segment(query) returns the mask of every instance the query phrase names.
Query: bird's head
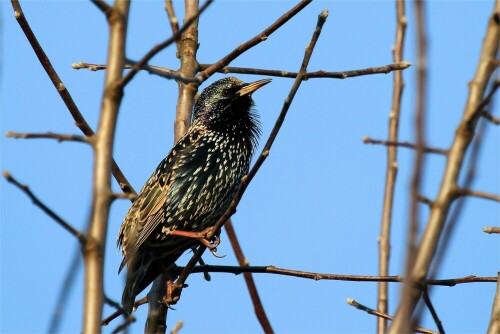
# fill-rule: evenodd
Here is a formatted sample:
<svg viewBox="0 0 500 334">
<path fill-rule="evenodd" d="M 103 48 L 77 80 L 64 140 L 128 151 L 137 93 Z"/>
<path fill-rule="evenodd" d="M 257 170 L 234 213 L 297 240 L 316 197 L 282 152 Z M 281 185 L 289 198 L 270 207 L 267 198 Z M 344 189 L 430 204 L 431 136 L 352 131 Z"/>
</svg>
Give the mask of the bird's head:
<svg viewBox="0 0 500 334">
<path fill-rule="evenodd" d="M 193 123 L 200 123 L 209 128 L 219 130 L 225 130 L 234 129 L 243 126 L 259 133 L 257 116 L 252 110 L 254 103 L 251 96 L 253 92 L 270 82 L 270 79 L 264 79 L 249 83 L 246 83 L 234 77 L 227 77 L 213 83 L 202 91 L 194 107 Z"/>
</svg>

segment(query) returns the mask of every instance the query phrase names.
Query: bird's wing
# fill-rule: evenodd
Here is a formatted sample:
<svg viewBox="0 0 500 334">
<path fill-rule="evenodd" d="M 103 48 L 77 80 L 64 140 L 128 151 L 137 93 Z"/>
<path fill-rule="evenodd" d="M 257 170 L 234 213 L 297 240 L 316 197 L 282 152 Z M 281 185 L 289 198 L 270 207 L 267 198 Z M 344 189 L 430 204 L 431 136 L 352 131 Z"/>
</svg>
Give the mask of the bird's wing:
<svg viewBox="0 0 500 334">
<path fill-rule="evenodd" d="M 172 200 L 168 200 L 173 191 L 177 197 L 181 197 L 183 193 L 182 188 L 185 188 L 185 176 L 189 174 L 189 170 L 193 168 L 197 168 L 196 162 L 192 156 L 193 149 L 204 151 L 208 149 L 203 146 L 197 145 L 203 139 L 204 131 L 199 129 L 192 129 L 183 137 L 179 141 L 165 159 L 160 163 L 143 188 L 126 216 L 119 233 L 118 244 L 123 246 L 123 250 L 124 260 L 121 267 L 132 257 L 153 232 L 161 223 L 171 225 L 172 231 L 175 227 L 176 221 L 167 222 L 167 202 L 172 205 Z"/>
</svg>

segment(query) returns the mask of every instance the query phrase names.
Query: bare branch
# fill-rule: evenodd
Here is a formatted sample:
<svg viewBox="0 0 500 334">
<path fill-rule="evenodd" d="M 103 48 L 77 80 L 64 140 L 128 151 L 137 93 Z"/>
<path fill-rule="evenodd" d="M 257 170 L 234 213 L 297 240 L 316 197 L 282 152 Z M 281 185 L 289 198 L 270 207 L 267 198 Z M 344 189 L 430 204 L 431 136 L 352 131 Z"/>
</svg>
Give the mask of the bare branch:
<svg viewBox="0 0 500 334">
<path fill-rule="evenodd" d="M 45 213 L 60 225 L 71 234 L 76 237 L 82 246 L 86 244 L 87 240 L 85 234 L 79 231 L 70 224 L 68 223 L 53 211 L 49 208 L 37 197 L 32 193 L 28 186 L 22 184 L 16 179 L 7 171 L 3 171 L 3 175 L 6 180 L 14 185 L 27 195 L 31 199 L 33 203 L 37 206 Z"/>
<path fill-rule="evenodd" d="M 481 111 L 478 107 L 482 103 L 487 84 L 495 69 L 494 63 L 498 51 L 500 40 L 500 26 L 497 21 L 500 14 L 500 2 L 496 0 L 493 11 L 489 19 L 476 72 L 469 86 L 469 93 L 462 119 L 455 132 L 455 136 L 447 157 L 447 161 L 441 185 L 434 204 L 430 211 L 427 224 L 419 245 L 414 266 L 411 273 L 415 284 L 408 285 L 409 291 L 405 294 L 404 301 L 399 306 L 389 332 L 394 333 L 402 332 L 407 324 L 408 318 L 415 308 L 421 295 L 422 282 L 426 279 L 433 259 L 438 247 L 438 243 L 442 233 L 450 207 L 456 196 L 457 183 L 467 149 L 471 143 Z"/>
<path fill-rule="evenodd" d="M 500 86 L 500 80 L 495 80 L 493 83 L 489 92 L 483 100 L 477 107 L 476 113 L 482 113 L 485 108 L 491 103 L 495 94 L 497 90 Z"/>
<path fill-rule="evenodd" d="M 113 193 L 112 195 L 113 199 L 127 199 L 133 202 L 137 197 L 137 195 L 129 193 Z"/>
<path fill-rule="evenodd" d="M 176 17 L 173 5 L 172 0 L 165 0 L 165 4 L 164 6 L 168 17 L 172 32 L 173 35 L 177 35 L 177 34 L 179 30 L 179 23 L 177 17 Z M 176 41 L 177 43 L 177 49 L 178 47 L 178 41 Z"/>
<path fill-rule="evenodd" d="M 248 174 L 242 180 L 241 186 L 232 201 L 230 206 L 213 227 L 212 232 L 207 234 L 207 239 L 210 240 L 213 236 L 231 216 L 234 212 L 246 189 L 249 183 L 253 178 L 269 154 L 272 145 L 284 121 L 286 115 L 296 93 L 302 81 L 315 45 L 318 38 L 321 32 L 321 29 L 328 15 L 328 11 L 326 10 L 319 15 L 317 24 L 310 42 L 306 49 L 303 61 L 300 69 L 299 74 L 295 80 L 287 98 L 286 98 L 279 116 L 267 141 L 263 149 L 261 154 Z M 185 281 L 207 247 L 202 245 L 193 256 L 180 275 L 174 285 L 172 300 L 174 302 L 179 299 L 181 291 Z"/>
<path fill-rule="evenodd" d="M 136 321 L 135 317 L 131 315 L 128 315 L 125 321 L 121 324 L 116 327 L 112 332 L 112 334 L 115 334 L 125 330 L 126 329 L 134 322 Z"/>
<path fill-rule="evenodd" d="M 430 207 L 432 207 L 434 205 L 434 201 L 433 201 L 427 197 L 422 195 L 419 195 L 418 197 L 418 201 L 422 203 L 426 204 Z"/>
<path fill-rule="evenodd" d="M 67 141 L 83 142 L 84 143 L 92 144 L 92 137 L 87 137 L 75 135 L 58 134 L 49 132 L 45 133 L 19 133 L 8 131 L 5 136 L 9 138 L 24 139 L 38 139 L 42 138 L 49 139 L 54 139 L 58 141 L 58 142 Z"/>
<path fill-rule="evenodd" d="M 445 332 L 440 319 L 439 318 L 435 309 L 430 299 L 427 286 L 423 290 L 423 300 L 429 310 L 436 325 L 440 334 L 444 334 Z"/>
<path fill-rule="evenodd" d="M 199 17 L 214 0 L 207 0 L 200 8 L 196 15 L 191 17 L 185 21 L 183 26 L 178 32 L 168 39 L 152 48 L 141 60 L 139 60 L 121 81 L 120 86 L 124 87 L 156 54 L 177 40 L 189 27 L 192 23 L 196 21 Z"/>
<path fill-rule="evenodd" d="M 258 274 L 271 274 L 295 277 L 309 279 L 317 281 L 322 280 L 348 281 L 353 282 L 384 282 L 405 283 L 404 277 L 399 275 L 395 276 L 380 276 L 358 275 L 329 274 L 323 273 L 301 271 L 290 269 L 280 268 L 273 266 L 222 266 L 206 265 L 204 266 L 198 266 L 194 267 L 192 273 L 202 273 L 205 271 L 215 273 L 231 273 L 237 275 L 247 272 Z M 483 277 L 472 275 L 463 277 L 448 279 L 432 279 L 423 281 L 423 285 L 444 286 L 452 287 L 458 284 L 475 283 L 494 283 L 498 281 L 496 276 Z M 176 272 L 181 272 L 186 268 L 178 267 Z"/>
<path fill-rule="evenodd" d="M 386 74 L 393 71 L 400 71 L 408 68 L 412 65 L 406 61 L 390 64 L 384 66 L 338 72 L 318 71 L 310 72 L 305 74 L 305 80 L 327 78 L 342 79 L 377 74 Z M 223 67 L 215 72 L 227 74 L 231 73 L 260 75 L 289 78 L 295 78 L 298 72 L 290 72 L 282 70 L 273 70 L 253 68 L 233 67 Z M 153 74 L 169 79 L 179 80 L 185 83 L 199 83 L 199 79 L 182 77 L 178 72 L 171 69 L 152 65 L 143 65 L 141 69 Z M 91 71 L 97 71 L 106 69 L 106 64 L 94 64 L 81 62 L 71 64 L 74 69 L 87 69 Z M 138 63 L 132 60 L 127 60 L 126 68 L 131 69 Z M 205 70 L 215 64 L 199 64 L 200 70 Z"/>
<path fill-rule="evenodd" d="M 480 198 L 487 199 L 495 201 L 500 202 L 500 195 L 496 195 L 488 193 L 466 189 L 458 189 L 457 191 L 457 195 L 460 196 L 471 196 Z"/>
<path fill-rule="evenodd" d="M 395 187 L 398 169 L 397 160 L 397 147 L 393 146 L 389 146 L 387 150 L 387 165 L 381 225 L 379 240 L 379 264 L 378 271 L 379 275 L 384 276 L 389 274 L 390 244 L 390 235 L 391 229 Z M 399 123 L 401 108 L 401 103 L 404 86 L 403 74 L 402 71 L 395 71 L 393 77 L 393 88 L 391 110 L 389 117 L 389 127 L 388 142 L 397 142 L 399 134 Z M 393 61 L 397 63 L 402 61 L 407 21 L 405 10 L 405 0 L 400 1 L 396 1 L 396 30 L 395 45 L 393 51 Z M 378 294 L 377 309 L 382 313 L 388 313 L 388 284 L 384 282 L 380 282 L 378 288 Z M 377 317 L 377 334 L 385 334 L 387 327 L 387 320 L 381 317 Z"/>
<path fill-rule="evenodd" d="M 197 72 L 199 66 L 196 57 L 199 44 L 198 41 L 198 19 L 195 19 L 186 31 L 182 34 L 178 43 L 178 53 L 181 63 L 178 73 L 181 77 L 193 79 Z M 176 108 L 176 116 L 174 126 L 174 144 L 187 132 L 190 125 L 192 110 L 193 110 L 194 98 L 197 91 L 197 84 L 185 84 L 178 80 L 178 96 Z M 198 0 L 185 1 L 185 20 L 188 20 L 192 17 L 197 17 L 198 5 Z"/>
<path fill-rule="evenodd" d="M 68 268 L 64 279 L 59 291 L 51 320 L 46 333 L 59 333 L 59 329 L 64 315 L 64 312 L 70 308 L 67 305 L 69 300 L 69 296 L 74 286 L 75 280 L 79 273 L 80 268 L 82 263 L 81 251 L 81 247 L 82 246 L 78 245 L 73 252 L 72 259 L 70 264 Z"/>
<path fill-rule="evenodd" d="M 483 117 L 492 123 L 496 125 L 500 125 L 500 118 L 494 117 L 491 113 L 484 111 L 482 111 L 481 116 Z"/>
<path fill-rule="evenodd" d="M 488 334 L 492 334 L 499 333 L 500 331 L 500 273 L 499 271 L 498 277 L 497 288 L 494 299 L 492 309 L 492 313 L 489 324 L 487 332 Z"/>
<path fill-rule="evenodd" d="M 178 334 L 180 330 L 183 326 L 183 321 L 179 320 L 170 333 L 173 334 Z"/>
<path fill-rule="evenodd" d="M 246 272 L 243 273 L 244 277 L 254 308 L 255 313 L 264 332 L 265 333 L 275 333 L 271 325 L 263 306 L 252 275 L 251 273 Z M 245 258 L 237 237 L 231 220 L 228 220 L 224 226 L 238 262 L 241 267 L 249 266 L 249 262 L 247 258 Z"/>
<path fill-rule="evenodd" d="M 495 233 L 500 234 L 500 227 L 484 227 L 483 230 L 483 232 L 490 234 Z"/>
<path fill-rule="evenodd" d="M 75 103 L 66 87 L 61 80 L 41 46 L 36 38 L 27 21 L 18 0 L 10 0 L 14 9 L 15 17 L 33 49 L 40 63 L 46 72 L 72 116 L 75 121 L 75 125 L 88 137 L 93 136 L 94 132 L 90 126 L 83 117 Z M 135 194 L 135 191 L 126 178 L 114 160 L 113 160 L 112 172 L 116 179 L 122 191 Z"/>
<path fill-rule="evenodd" d="M 386 74 L 393 71 L 400 71 L 410 67 L 411 63 L 404 61 L 400 61 L 395 63 L 379 67 L 374 67 L 362 69 L 337 72 L 330 72 L 321 70 L 313 72 L 309 72 L 304 75 L 304 80 L 307 80 L 315 78 L 325 78 L 344 79 L 353 77 L 377 74 Z M 224 67 L 217 70 L 216 72 L 227 74 L 228 73 L 249 74 L 290 78 L 296 78 L 298 72 L 290 72 L 282 70 L 272 70 L 252 68 L 234 67 Z M 205 70 L 215 65 L 213 64 L 200 64 L 200 69 Z"/>
<path fill-rule="evenodd" d="M 246 51 L 258 44 L 264 41 L 273 33 L 294 16 L 309 4 L 310 4 L 312 0 L 302 0 L 290 10 L 284 14 L 271 25 L 256 36 L 244 43 L 239 45 L 234 50 L 214 64 L 211 65 L 196 76 L 200 82 L 203 82 L 213 74 L 229 64 L 232 61 Z"/>
<path fill-rule="evenodd" d="M 354 299 L 349 298 L 346 300 L 349 305 L 353 306 L 358 309 L 364 311 L 369 314 L 388 320 L 393 320 L 393 317 L 388 315 L 387 314 L 370 308 L 355 301 Z M 437 334 L 437 332 L 421 327 L 417 326 L 416 325 L 415 330 L 416 332 L 430 334 Z"/>
<path fill-rule="evenodd" d="M 102 324 L 103 326 L 107 326 L 110 322 L 118 317 L 123 314 L 123 309 L 121 308 L 109 316 L 102 320 Z M 147 303 L 148 301 L 147 297 L 144 297 L 134 302 L 134 309 L 142 305 Z"/>
<path fill-rule="evenodd" d="M 103 263 L 107 232 L 109 211 L 112 200 L 111 180 L 112 160 L 112 152 L 118 111 L 123 95 L 123 87 L 120 82 L 125 61 L 125 48 L 128 14 L 130 4 L 129 0 L 116 0 L 109 19 L 109 37 L 107 67 L 98 128 L 95 142 L 94 157 L 93 195 L 91 219 L 87 233 L 89 241 L 85 244 L 84 251 L 85 272 L 84 285 L 83 334 L 100 333 L 104 296 L 103 286 L 104 274 Z"/>
<path fill-rule="evenodd" d="M 366 144 L 375 144 L 379 145 L 392 146 L 403 147 L 412 149 L 416 150 L 418 145 L 413 144 L 413 143 L 388 140 L 389 141 L 373 139 L 369 137 L 364 137 L 362 141 Z M 436 148 L 428 147 L 427 146 L 423 148 L 424 153 L 432 153 L 436 154 L 447 155 L 448 151 L 448 150 Z"/>
<path fill-rule="evenodd" d="M 113 7 L 111 6 L 103 0 L 91 0 L 92 3 L 100 10 L 104 13 L 107 18 L 109 18 L 110 17 L 113 10 Z"/>
</svg>

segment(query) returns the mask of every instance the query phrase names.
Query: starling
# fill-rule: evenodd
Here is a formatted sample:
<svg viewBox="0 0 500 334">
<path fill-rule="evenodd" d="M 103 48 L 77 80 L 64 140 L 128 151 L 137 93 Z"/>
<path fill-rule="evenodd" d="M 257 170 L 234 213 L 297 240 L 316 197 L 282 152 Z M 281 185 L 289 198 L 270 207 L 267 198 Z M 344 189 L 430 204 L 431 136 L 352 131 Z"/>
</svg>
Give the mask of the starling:
<svg viewBox="0 0 500 334">
<path fill-rule="evenodd" d="M 267 79 L 246 83 L 233 77 L 228 77 L 215 82 L 203 90 L 195 105 L 191 127 L 161 162 L 144 186 L 125 217 L 119 232 L 117 244 L 122 247 L 123 260 L 119 269 L 119 273 L 127 264 L 127 277 L 122 299 L 124 310 L 131 313 L 135 297 L 172 264 L 187 250 L 198 245 L 200 240 L 184 236 L 172 235 L 174 231 L 191 232 L 199 232 L 212 227 L 227 209 L 240 186 L 242 177 L 248 173 L 251 159 L 257 145 L 260 132 L 258 117 L 253 108 L 254 103 L 251 96 L 254 91 L 271 81 Z"/>
</svg>

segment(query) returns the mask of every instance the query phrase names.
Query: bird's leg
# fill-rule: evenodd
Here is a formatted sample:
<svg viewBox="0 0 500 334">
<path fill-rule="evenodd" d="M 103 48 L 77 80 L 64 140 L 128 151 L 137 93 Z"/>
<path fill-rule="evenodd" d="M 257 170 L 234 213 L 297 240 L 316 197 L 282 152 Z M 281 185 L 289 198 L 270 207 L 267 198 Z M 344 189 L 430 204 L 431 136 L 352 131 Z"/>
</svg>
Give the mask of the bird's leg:
<svg viewBox="0 0 500 334">
<path fill-rule="evenodd" d="M 197 232 L 193 231 L 189 231 L 175 230 L 171 231 L 170 235 L 174 235 L 197 239 L 201 244 L 205 246 L 211 251 L 213 255 L 219 258 L 224 257 L 217 254 L 217 247 L 220 242 L 220 231 L 213 235 L 214 240 L 212 243 L 207 237 L 210 232 L 212 232 L 213 227 L 208 227 L 201 231 Z"/>
<path fill-rule="evenodd" d="M 180 296 L 182 289 L 179 285 L 171 280 L 167 280 L 166 283 L 166 294 L 164 298 L 163 302 L 167 304 L 170 309 L 171 307 L 169 306 L 176 304 L 180 298 Z"/>
</svg>

